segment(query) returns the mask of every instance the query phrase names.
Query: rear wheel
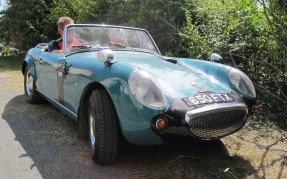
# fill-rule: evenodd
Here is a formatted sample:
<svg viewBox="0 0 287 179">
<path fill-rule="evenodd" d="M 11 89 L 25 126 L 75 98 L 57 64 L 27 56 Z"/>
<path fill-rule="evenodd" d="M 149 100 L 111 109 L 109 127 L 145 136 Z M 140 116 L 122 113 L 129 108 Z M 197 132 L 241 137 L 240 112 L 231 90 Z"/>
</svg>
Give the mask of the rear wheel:
<svg viewBox="0 0 287 179">
<path fill-rule="evenodd" d="M 39 103 L 43 101 L 43 99 L 38 93 L 36 90 L 36 87 L 35 82 L 31 74 L 31 72 L 27 65 L 25 70 L 24 77 L 24 83 L 25 99 L 30 103 Z"/>
<path fill-rule="evenodd" d="M 93 160 L 98 164 L 102 165 L 107 164 L 114 162 L 117 154 L 118 148 L 118 122 L 117 115 L 112 102 L 108 93 L 103 89 L 97 89 L 92 92 L 89 101 L 89 120 L 90 136 L 91 152 Z"/>
</svg>

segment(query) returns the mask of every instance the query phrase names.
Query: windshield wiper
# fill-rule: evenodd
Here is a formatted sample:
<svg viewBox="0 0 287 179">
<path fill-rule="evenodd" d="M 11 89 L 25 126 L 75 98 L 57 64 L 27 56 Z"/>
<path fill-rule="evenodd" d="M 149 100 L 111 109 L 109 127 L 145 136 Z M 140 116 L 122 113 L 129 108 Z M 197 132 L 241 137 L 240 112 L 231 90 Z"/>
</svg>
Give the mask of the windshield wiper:
<svg viewBox="0 0 287 179">
<path fill-rule="evenodd" d="M 158 53 L 152 50 L 145 49 L 139 48 L 134 48 L 135 51 L 140 52 L 145 52 L 149 53 L 158 54 Z"/>
<path fill-rule="evenodd" d="M 78 45 L 72 46 L 71 50 L 70 50 L 65 54 L 67 55 L 71 55 L 76 53 L 87 52 L 97 51 L 102 50 L 107 48 L 101 47 L 97 47 L 93 45 L 85 44 L 80 44 Z"/>
<path fill-rule="evenodd" d="M 94 47 L 88 44 L 80 44 L 78 45 L 73 45 L 71 48 L 81 49 L 86 48 L 90 48 Z"/>
<path fill-rule="evenodd" d="M 159 57 L 164 60 L 172 63 L 177 64 L 177 60 L 171 58 L 167 58 L 162 56 Z"/>
<path fill-rule="evenodd" d="M 127 48 L 134 49 L 134 48 L 122 43 L 109 42 L 109 47 L 111 45 L 115 45 L 120 47 Z"/>
</svg>

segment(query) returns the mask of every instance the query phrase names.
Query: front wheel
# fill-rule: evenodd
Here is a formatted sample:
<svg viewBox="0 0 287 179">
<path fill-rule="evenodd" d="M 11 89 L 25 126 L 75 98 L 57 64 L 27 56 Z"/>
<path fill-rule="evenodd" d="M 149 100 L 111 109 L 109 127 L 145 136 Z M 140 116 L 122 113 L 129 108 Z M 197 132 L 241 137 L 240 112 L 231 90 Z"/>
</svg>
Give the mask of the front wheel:
<svg viewBox="0 0 287 179">
<path fill-rule="evenodd" d="M 38 93 L 36 90 L 36 87 L 35 82 L 31 74 L 30 70 L 28 66 L 27 65 L 25 70 L 24 77 L 24 85 L 25 99 L 30 103 L 39 103 L 43 101 L 43 99 Z"/>
<path fill-rule="evenodd" d="M 112 101 L 108 93 L 103 89 L 97 89 L 92 92 L 89 101 L 89 120 L 90 136 L 91 152 L 93 160 L 98 164 L 102 165 L 107 164 L 114 162 L 117 154 L 118 146 L 118 120 L 116 112 Z"/>
</svg>

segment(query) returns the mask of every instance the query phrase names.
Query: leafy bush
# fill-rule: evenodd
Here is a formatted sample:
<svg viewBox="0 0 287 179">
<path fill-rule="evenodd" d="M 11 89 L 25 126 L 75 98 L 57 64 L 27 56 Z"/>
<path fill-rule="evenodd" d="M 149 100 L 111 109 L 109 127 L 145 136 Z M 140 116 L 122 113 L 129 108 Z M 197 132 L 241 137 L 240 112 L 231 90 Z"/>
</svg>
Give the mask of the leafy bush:
<svg viewBox="0 0 287 179">
<path fill-rule="evenodd" d="M 192 0 L 193 5 L 185 8 L 187 23 L 180 31 L 180 47 L 176 53 L 191 57 L 207 59 L 212 52 L 217 52 L 222 54 L 224 58 L 224 62 L 242 70 L 250 76 L 256 88 L 258 96 L 258 102 L 261 112 L 254 118 L 258 119 L 269 120 L 279 124 L 282 128 L 287 128 L 287 124 L 284 119 L 286 119 L 287 115 L 286 111 L 287 107 L 287 85 L 286 80 L 287 72 L 286 53 L 287 51 L 286 42 L 287 32 L 286 21 L 279 19 L 265 6 L 264 1 L 238 0 L 229 1 L 219 0 L 212 0 L 196 1 Z M 282 10 L 281 18 L 286 20 L 287 16 Z M 278 7 L 269 1 L 270 7 Z M 263 118 L 268 115 L 271 118 Z"/>
<path fill-rule="evenodd" d="M 52 2 L 41 0 L 30 0 L 26 1 L 12 0 L 9 3 L 9 8 L 5 12 L 4 16 L 1 19 L 0 24 L 4 33 L 0 35 L 6 42 L 12 42 L 17 46 L 22 49 L 28 49 L 35 45 L 39 42 L 46 42 L 49 40 L 49 36 L 53 35 L 55 31 L 51 25 L 48 18 L 47 19 L 47 14 L 49 14 L 49 10 L 50 6 L 48 5 Z"/>
<path fill-rule="evenodd" d="M 180 27 L 184 25 L 185 21 L 185 16 L 184 11 L 182 8 L 188 3 L 184 0 L 173 1 L 169 0 L 145 0 L 147 1 L 136 0 L 122 1 L 117 1 L 117 3 L 113 3 L 110 7 L 109 13 L 107 15 L 107 23 L 124 25 L 144 28 L 148 30 L 157 43 L 157 44 L 163 53 L 170 52 L 174 52 L 178 47 L 177 45 L 179 40 L 178 31 L 177 31 Z"/>
</svg>

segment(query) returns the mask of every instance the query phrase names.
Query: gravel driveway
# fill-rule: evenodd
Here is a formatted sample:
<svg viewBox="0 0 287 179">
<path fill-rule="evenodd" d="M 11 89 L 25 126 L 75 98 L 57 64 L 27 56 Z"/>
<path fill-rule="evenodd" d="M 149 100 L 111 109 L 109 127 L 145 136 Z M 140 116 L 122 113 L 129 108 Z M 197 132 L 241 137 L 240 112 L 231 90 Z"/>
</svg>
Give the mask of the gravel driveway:
<svg viewBox="0 0 287 179">
<path fill-rule="evenodd" d="M 77 124 L 51 105 L 48 103 L 37 105 L 27 104 L 24 99 L 23 91 L 8 91 L 2 90 L 0 93 L 0 178 L 86 178 L 246 178 L 269 177 L 268 168 L 263 168 L 264 174 L 260 168 L 260 164 L 254 163 L 252 158 L 245 157 L 240 150 L 240 146 L 249 146 L 253 139 L 243 141 L 242 138 L 250 128 L 245 128 L 236 135 L 226 138 L 221 141 L 211 142 L 194 142 L 184 145 L 149 147 L 143 147 L 128 145 L 121 150 L 118 155 L 117 161 L 114 165 L 108 166 L 98 166 L 90 159 L 89 146 L 88 142 L 78 138 L 77 131 Z M 278 171 L 274 175 L 277 179 L 286 176 L 286 163 L 283 162 L 287 157 L 286 147 L 287 145 L 285 140 L 281 141 L 279 139 L 275 146 L 280 144 L 280 148 L 285 147 L 281 152 L 277 161 L 283 160 Z M 0 86 L 5 84 L 5 79 L 0 79 Z M 262 152 L 266 151 L 263 144 Z M 267 149 L 272 150 L 273 145 Z M 263 166 L 265 161 L 261 162 Z"/>
</svg>

